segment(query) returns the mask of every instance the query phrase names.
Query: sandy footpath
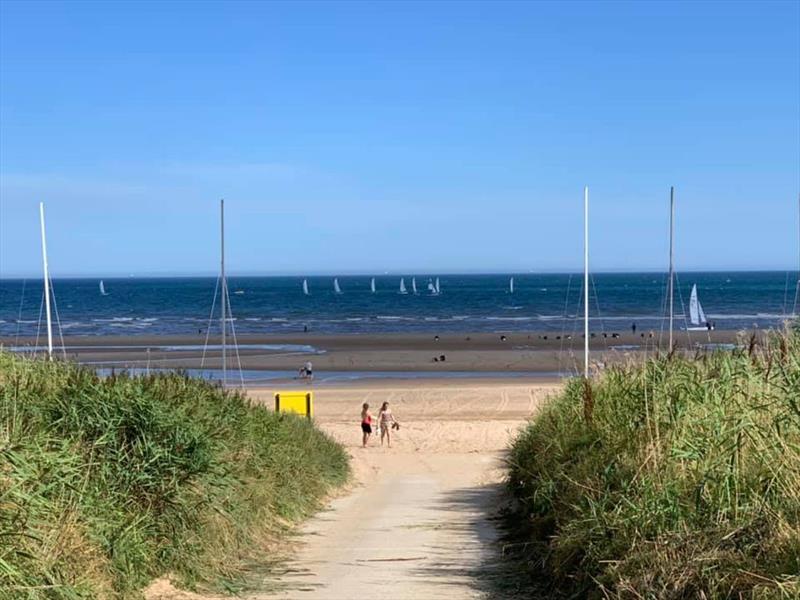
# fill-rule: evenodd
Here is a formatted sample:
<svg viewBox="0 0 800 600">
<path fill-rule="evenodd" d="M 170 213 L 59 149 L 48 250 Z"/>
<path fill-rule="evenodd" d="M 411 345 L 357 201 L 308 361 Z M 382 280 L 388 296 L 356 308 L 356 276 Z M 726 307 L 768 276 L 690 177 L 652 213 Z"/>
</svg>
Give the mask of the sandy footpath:
<svg viewBox="0 0 800 600">
<path fill-rule="evenodd" d="M 459 599 L 488 597 L 481 574 L 490 571 L 496 558 L 493 542 L 498 536 L 491 519 L 498 502 L 503 478 L 503 454 L 510 440 L 545 398 L 559 389 L 558 383 L 518 382 L 476 382 L 460 380 L 445 385 L 422 382 L 340 386 L 315 389 L 316 418 L 321 427 L 346 446 L 352 458 L 354 481 L 348 489 L 302 527 L 298 535 L 298 548 L 278 581 L 278 591 L 250 596 L 251 600 L 266 598 L 301 599 Z M 383 400 L 388 401 L 401 425 L 390 450 L 373 439 L 366 450 L 360 446 L 359 413 L 361 404 L 368 401 L 374 414 Z M 163 585 L 151 588 L 149 600 L 181 597 Z M 251 390 L 250 395 L 271 404 L 273 390 Z"/>
</svg>

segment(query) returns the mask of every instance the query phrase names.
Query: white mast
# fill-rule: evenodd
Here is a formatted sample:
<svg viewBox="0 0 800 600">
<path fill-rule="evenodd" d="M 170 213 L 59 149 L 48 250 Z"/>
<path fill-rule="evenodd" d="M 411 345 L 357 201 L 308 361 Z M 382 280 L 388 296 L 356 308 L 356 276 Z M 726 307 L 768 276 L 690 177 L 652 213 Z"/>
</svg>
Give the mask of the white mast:
<svg viewBox="0 0 800 600">
<path fill-rule="evenodd" d="M 670 187 L 670 233 L 669 256 L 669 281 L 668 283 L 669 289 L 669 351 L 672 352 L 673 342 L 673 310 L 674 288 L 674 186 Z"/>
<path fill-rule="evenodd" d="M 792 314 L 796 316 L 800 315 L 800 195 L 798 195 L 798 277 L 796 285 L 796 290 L 793 308 Z"/>
<path fill-rule="evenodd" d="M 225 387 L 227 382 L 226 369 L 226 313 L 227 288 L 225 270 L 225 252 L 224 229 L 224 200 L 220 200 L 221 250 L 221 267 L 220 271 L 221 287 L 221 335 L 222 357 L 222 371 L 223 387 Z"/>
<path fill-rule="evenodd" d="M 40 214 L 41 236 L 43 263 L 43 269 L 44 289 L 46 312 L 48 347 L 48 359 L 52 360 L 53 349 L 52 332 L 52 326 L 50 300 L 50 279 L 49 275 L 47 253 L 45 229 L 44 204 L 40 201 Z"/>
<path fill-rule="evenodd" d="M 584 190 L 584 375 L 588 380 L 589 374 L 589 277 L 589 227 L 588 223 L 589 215 L 589 198 L 588 185 Z"/>
</svg>

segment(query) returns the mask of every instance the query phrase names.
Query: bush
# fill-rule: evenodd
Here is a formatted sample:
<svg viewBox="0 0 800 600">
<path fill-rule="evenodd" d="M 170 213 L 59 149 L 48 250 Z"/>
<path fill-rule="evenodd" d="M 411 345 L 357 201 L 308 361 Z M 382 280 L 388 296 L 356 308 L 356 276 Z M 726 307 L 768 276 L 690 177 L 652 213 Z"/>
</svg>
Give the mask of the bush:
<svg viewBox="0 0 800 600">
<path fill-rule="evenodd" d="M 345 451 L 305 419 L 276 414 L 206 382 L 175 374 L 138 377 L 119 375 L 101 379 L 90 370 L 67 364 L 24 359 L 0 352 L 0 596 L 19 598 L 86 598 L 134 595 L 153 578 L 170 573 L 186 587 L 209 582 L 228 587 L 241 584 L 246 564 L 257 553 L 269 552 L 291 524 L 313 512 L 330 488 L 345 481 L 349 470 Z"/>
<path fill-rule="evenodd" d="M 584 381 L 575 380 L 535 418 L 514 443 L 511 451 L 509 484 L 518 508 L 511 516 L 529 589 L 556 596 L 639 598 L 761 598 L 800 596 L 800 334 L 771 335 L 762 346 L 753 341 L 747 348 L 692 357 L 660 356 L 642 363 L 612 368 L 592 383 L 593 411 L 589 420 L 584 417 Z"/>
</svg>

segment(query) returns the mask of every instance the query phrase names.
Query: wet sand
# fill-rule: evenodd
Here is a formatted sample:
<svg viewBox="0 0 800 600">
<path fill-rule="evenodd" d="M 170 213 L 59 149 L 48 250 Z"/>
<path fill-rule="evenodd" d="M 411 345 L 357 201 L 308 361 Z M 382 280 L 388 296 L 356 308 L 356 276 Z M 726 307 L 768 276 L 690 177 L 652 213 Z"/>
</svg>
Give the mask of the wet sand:
<svg viewBox="0 0 800 600">
<path fill-rule="evenodd" d="M 582 365 L 583 340 L 580 332 L 569 337 L 551 332 L 516 333 L 500 334 L 415 334 L 325 335 L 312 333 L 288 335 L 238 335 L 239 359 L 244 370 L 296 371 L 307 359 L 313 362 L 315 371 L 450 372 L 496 373 L 509 372 L 553 375 L 574 372 Z M 222 363 L 219 339 L 209 339 L 209 346 L 203 360 L 204 335 L 192 336 L 76 336 L 64 338 L 67 358 L 82 363 L 119 368 L 197 368 L 220 369 Z M 619 332 L 596 333 L 589 339 L 593 361 L 608 363 L 638 357 L 643 353 L 667 348 L 667 335 L 656 331 L 632 334 Z M 738 333 L 733 331 L 692 332 L 675 331 L 675 342 L 681 349 L 692 349 L 707 344 L 728 344 L 736 342 Z M 0 338 L 2 346 L 33 347 L 36 340 L 29 338 Z M 228 365 L 239 365 L 233 351 L 228 349 Z"/>
</svg>

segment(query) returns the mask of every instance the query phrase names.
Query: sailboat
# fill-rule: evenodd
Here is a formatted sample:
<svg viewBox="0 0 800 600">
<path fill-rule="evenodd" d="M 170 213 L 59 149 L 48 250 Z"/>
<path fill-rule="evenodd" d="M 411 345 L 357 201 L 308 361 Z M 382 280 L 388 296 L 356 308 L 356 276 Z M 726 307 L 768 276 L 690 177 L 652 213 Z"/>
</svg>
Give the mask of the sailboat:
<svg viewBox="0 0 800 600">
<path fill-rule="evenodd" d="M 415 277 L 412 277 L 412 282 L 411 280 L 412 286 L 412 292 L 415 296 L 416 295 L 418 294 Z"/>
<path fill-rule="evenodd" d="M 376 293 L 376 286 L 375 279 L 373 276 L 370 283 L 371 293 Z"/>
<path fill-rule="evenodd" d="M 337 294 L 342 294 L 342 291 L 339 285 L 338 278 L 334 278 L 334 292 Z"/>
<path fill-rule="evenodd" d="M 404 295 L 407 294 L 404 278 L 401 278 L 400 283 L 399 289 L 399 293 Z"/>
<path fill-rule="evenodd" d="M 435 294 L 438 295 L 440 294 L 440 286 L 439 277 L 437 277 L 435 281 Z"/>
<path fill-rule="evenodd" d="M 699 300 L 697 290 L 696 284 L 694 284 L 691 293 L 689 306 L 691 327 L 686 328 L 690 331 L 708 330 L 708 321 Z"/>
<path fill-rule="evenodd" d="M 514 292 L 514 277 L 511 277 L 509 283 L 509 293 L 513 294 Z"/>
<path fill-rule="evenodd" d="M 302 284 L 302 288 L 304 295 L 308 296 L 309 294 L 310 296 L 307 279 L 304 279 Z"/>
<path fill-rule="evenodd" d="M 431 278 L 428 279 L 427 288 L 428 290 L 432 295 L 437 293 L 436 288 Z"/>
<path fill-rule="evenodd" d="M 100 280 L 99 285 L 100 294 L 103 296 L 104 296 L 108 295 L 105 289 L 103 280 Z"/>
</svg>

